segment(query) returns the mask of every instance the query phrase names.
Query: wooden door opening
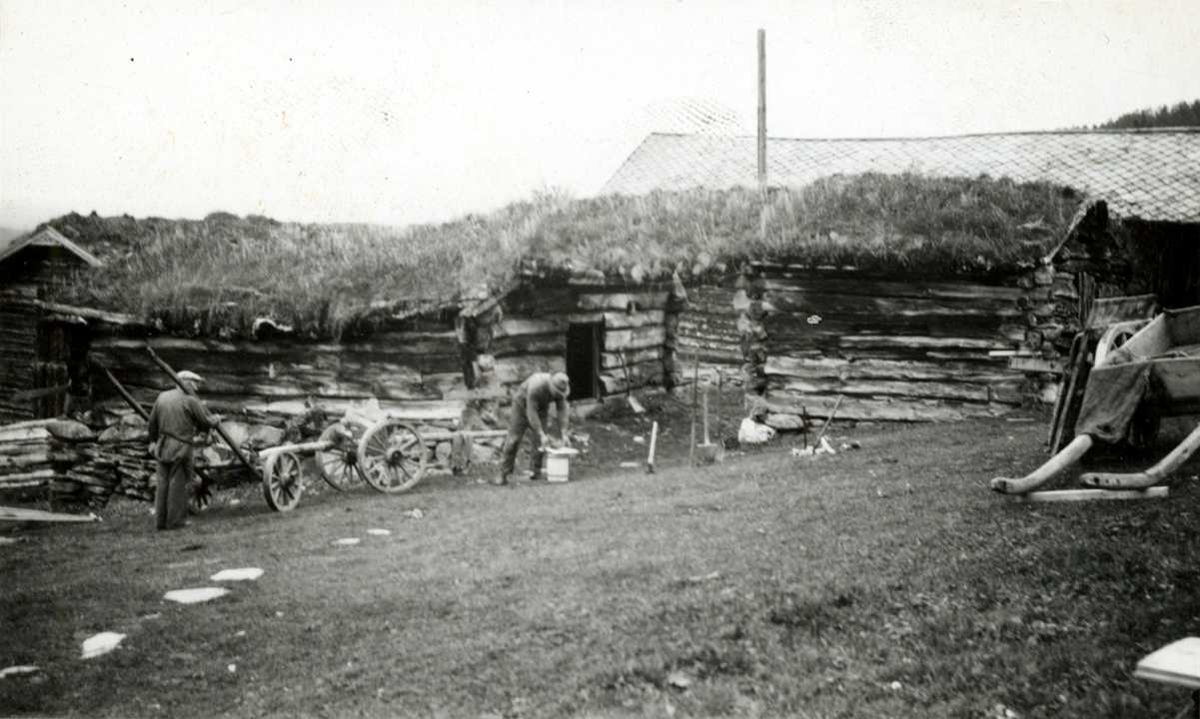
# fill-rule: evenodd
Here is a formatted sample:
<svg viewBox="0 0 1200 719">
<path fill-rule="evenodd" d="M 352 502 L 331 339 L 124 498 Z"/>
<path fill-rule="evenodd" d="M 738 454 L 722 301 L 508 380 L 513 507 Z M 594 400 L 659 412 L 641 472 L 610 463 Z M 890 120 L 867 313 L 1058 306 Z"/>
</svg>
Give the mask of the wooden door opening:
<svg viewBox="0 0 1200 719">
<path fill-rule="evenodd" d="M 37 358 L 33 370 L 34 389 L 29 393 L 32 398 L 34 415 L 39 418 L 50 418 L 64 415 L 71 407 L 69 399 L 74 394 L 77 398 L 85 398 L 91 394 L 87 360 L 90 343 L 90 331 L 85 323 L 60 320 L 42 320 L 37 326 Z"/>
<path fill-rule="evenodd" d="M 565 358 L 566 372 L 570 380 L 571 399 L 586 399 L 597 398 L 601 395 L 599 377 L 603 347 L 604 322 L 592 322 L 590 323 L 573 323 L 568 326 Z"/>
</svg>

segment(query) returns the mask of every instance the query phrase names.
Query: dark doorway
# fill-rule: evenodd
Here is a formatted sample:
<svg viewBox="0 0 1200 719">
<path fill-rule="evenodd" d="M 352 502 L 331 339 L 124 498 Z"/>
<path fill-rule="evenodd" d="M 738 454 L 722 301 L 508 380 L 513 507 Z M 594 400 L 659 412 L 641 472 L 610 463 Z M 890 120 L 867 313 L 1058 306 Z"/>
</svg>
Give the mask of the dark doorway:
<svg viewBox="0 0 1200 719">
<path fill-rule="evenodd" d="M 566 346 L 566 371 L 570 380 L 570 391 L 572 399 L 585 399 L 600 397 L 599 375 L 601 364 L 601 353 L 603 349 L 603 322 L 573 323 L 568 326 Z"/>
<path fill-rule="evenodd" d="M 90 338 L 89 327 L 81 321 L 75 322 L 65 320 L 42 320 L 37 327 L 37 359 L 34 365 L 33 380 L 33 410 L 36 417 L 49 418 L 65 415 L 70 407 L 70 396 L 85 397 L 90 394 L 87 360 Z"/>
</svg>

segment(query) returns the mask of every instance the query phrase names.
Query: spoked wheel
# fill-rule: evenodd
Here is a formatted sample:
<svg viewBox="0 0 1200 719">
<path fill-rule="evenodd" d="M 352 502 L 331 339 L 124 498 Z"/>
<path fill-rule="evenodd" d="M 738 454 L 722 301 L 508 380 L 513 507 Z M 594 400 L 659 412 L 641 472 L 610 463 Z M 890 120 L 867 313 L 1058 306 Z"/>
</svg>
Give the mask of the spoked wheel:
<svg viewBox="0 0 1200 719">
<path fill-rule="evenodd" d="M 359 442 L 357 450 L 358 468 L 366 482 L 376 490 L 386 493 L 398 493 L 406 491 L 418 483 L 426 471 L 425 447 L 421 436 L 414 427 L 396 420 L 389 420 L 375 425 L 367 430 Z"/>
<path fill-rule="evenodd" d="M 298 503 L 303 490 L 300 457 L 292 452 L 283 452 L 272 457 L 263 468 L 263 486 L 264 498 L 272 510 L 283 512 L 292 510 Z"/>
<path fill-rule="evenodd" d="M 353 440 L 349 432 L 338 423 L 334 423 L 325 429 L 318 439 L 323 442 L 328 441 L 336 443 L 330 449 L 316 452 L 316 458 L 321 475 L 325 482 L 338 491 L 345 491 L 352 487 L 359 479 L 357 468 L 358 462 Z"/>
</svg>

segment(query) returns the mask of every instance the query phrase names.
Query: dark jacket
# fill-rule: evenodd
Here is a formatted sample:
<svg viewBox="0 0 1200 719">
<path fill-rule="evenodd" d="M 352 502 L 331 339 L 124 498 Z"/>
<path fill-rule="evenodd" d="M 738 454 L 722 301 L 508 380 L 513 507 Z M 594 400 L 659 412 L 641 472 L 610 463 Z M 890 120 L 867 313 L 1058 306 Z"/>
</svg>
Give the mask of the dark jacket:
<svg viewBox="0 0 1200 719">
<path fill-rule="evenodd" d="M 187 457 L 192 453 L 196 435 L 217 425 L 218 419 L 208 412 L 198 398 L 175 388 L 161 393 L 157 398 L 148 421 L 149 440 L 155 444 L 155 457 L 162 462 L 174 462 Z"/>
</svg>

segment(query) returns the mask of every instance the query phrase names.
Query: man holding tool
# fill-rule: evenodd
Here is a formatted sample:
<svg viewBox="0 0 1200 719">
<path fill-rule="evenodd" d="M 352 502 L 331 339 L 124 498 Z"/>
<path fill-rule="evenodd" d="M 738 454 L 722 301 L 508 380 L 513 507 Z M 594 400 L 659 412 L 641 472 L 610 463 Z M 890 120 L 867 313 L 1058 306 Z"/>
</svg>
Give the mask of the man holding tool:
<svg viewBox="0 0 1200 719">
<path fill-rule="evenodd" d="M 549 407 L 552 402 L 556 405 L 556 411 L 563 446 L 568 445 L 569 409 L 567 399 L 569 395 L 569 378 L 564 372 L 554 373 L 538 372 L 527 378 L 519 387 L 513 400 L 509 430 L 504 444 L 500 475 L 492 482 L 498 486 L 507 484 L 513 471 L 517 453 L 526 430 L 533 429 L 535 444 L 531 450 L 532 479 L 536 480 L 542 477 L 542 462 L 550 441 L 546 431 Z"/>
</svg>

